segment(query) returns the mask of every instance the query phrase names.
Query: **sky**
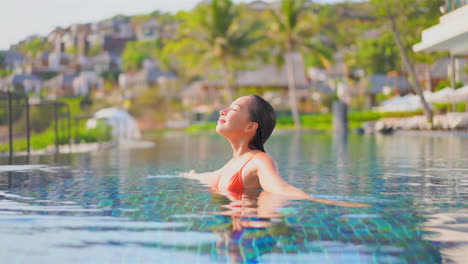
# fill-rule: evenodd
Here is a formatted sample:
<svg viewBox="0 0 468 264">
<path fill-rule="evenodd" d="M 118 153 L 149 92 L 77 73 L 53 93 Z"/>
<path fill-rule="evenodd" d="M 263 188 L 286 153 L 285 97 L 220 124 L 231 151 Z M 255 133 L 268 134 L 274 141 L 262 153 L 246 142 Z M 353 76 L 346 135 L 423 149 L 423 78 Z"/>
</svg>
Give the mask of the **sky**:
<svg viewBox="0 0 468 264">
<path fill-rule="evenodd" d="M 34 34 L 45 36 L 57 27 L 67 27 L 75 23 L 90 23 L 99 21 L 113 16 L 119 14 L 129 15 L 142 14 L 146 14 L 156 10 L 160 10 L 166 12 L 174 13 L 180 10 L 190 10 L 201 0 L 0 0 L 0 50 L 4 50 L 9 49 L 10 45 L 14 44 Z M 339 0 L 322 0 L 316 2 L 336 2 Z M 234 0 L 234 2 L 251 2 L 248 0 Z"/>
</svg>

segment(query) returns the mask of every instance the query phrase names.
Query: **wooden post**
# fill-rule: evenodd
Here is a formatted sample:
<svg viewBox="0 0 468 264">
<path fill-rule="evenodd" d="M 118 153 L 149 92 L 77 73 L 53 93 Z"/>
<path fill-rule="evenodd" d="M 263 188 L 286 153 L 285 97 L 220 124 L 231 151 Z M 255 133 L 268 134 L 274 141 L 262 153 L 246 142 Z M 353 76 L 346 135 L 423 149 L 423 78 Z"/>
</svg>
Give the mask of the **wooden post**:
<svg viewBox="0 0 468 264">
<path fill-rule="evenodd" d="M 334 132 L 342 134 L 344 134 L 348 132 L 348 115 L 347 117 L 348 108 L 346 104 L 344 102 L 340 101 L 334 101 L 332 106 L 333 116 L 333 128 Z"/>
<path fill-rule="evenodd" d="M 29 158 L 30 152 L 30 108 L 28 96 L 25 96 L 25 100 L 26 116 L 26 124 L 27 142 L 27 150 L 28 156 Z"/>
<path fill-rule="evenodd" d="M 71 124 L 71 114 L 70 107 L 67 103 L 66 105 L 67 109 L 67 121 L 68 131 L 67 135 L 70 151 L 71 154 L 72 143 L 72 139 Z"/>
<path fill-rule="evenodd" d="M 456 88 L 456 77 L 455 60 L 455 56 L 451 54 L 450 57 L 450 76 L 451 88 L 455 90 Z M 456 105 L 455 103 L 451 103 L 452 105 L 452 112 L 456 112 Z"/>
<path fill-rule="evenodd" d="M 56 154 L 59 153 L 59 146 L 58 129 L 58 104 L 56 101 L 53 103 L 54 115 L 54 121 L 55 139 L 55 147 L 56 151 L 55 152 Z"/>
<path fill-rule="evenodd" d="M 12 105 L 12 95 L 10 91 L 7 91 L 8 103 L 8 121 L 9 139 L 9 162 L 10 166 L 12 164 L 13 150 L 13 130 L 12 128 L 13 124 Z"/>
</svg>

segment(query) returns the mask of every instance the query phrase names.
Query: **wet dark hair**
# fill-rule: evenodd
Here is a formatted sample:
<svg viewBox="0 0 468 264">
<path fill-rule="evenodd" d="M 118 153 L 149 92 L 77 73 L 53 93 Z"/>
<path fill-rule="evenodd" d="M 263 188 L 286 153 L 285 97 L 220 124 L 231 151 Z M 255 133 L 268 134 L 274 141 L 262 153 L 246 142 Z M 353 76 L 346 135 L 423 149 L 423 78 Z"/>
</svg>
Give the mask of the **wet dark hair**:
<svg viewBox="0 0 468 264">
<path fill-rule="evenodd" d="M 250 116 L 250 121 L 258 123 L 258 127 L 256 132 L 253 138 L 249 143 L 249 148 L 265 152 L 263 145 L 271 135 L 276 124 L 276 115 L 274 110 L 272 106 L 265 100 L 261 97 L 257 95 L 250 95 L 251 100 L 248 108 Z"/>
</svg>

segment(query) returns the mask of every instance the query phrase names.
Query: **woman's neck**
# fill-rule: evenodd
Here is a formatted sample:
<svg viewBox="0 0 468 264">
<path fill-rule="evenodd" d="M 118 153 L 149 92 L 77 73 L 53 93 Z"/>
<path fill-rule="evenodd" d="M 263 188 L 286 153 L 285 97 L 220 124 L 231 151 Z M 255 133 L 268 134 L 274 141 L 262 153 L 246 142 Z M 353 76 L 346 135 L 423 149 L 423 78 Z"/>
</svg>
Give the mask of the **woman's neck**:
<svg viewBox="0 0 468 264">
<path fill-rule="evenodd" d="M 251 151 L 251 150 L 249 147 L 249 141 L 245 139 L 240 139 L 238 140 L 228 140 L 230 141 L 233 152 L 233 159 L 236 159 Z"/>
</svg>

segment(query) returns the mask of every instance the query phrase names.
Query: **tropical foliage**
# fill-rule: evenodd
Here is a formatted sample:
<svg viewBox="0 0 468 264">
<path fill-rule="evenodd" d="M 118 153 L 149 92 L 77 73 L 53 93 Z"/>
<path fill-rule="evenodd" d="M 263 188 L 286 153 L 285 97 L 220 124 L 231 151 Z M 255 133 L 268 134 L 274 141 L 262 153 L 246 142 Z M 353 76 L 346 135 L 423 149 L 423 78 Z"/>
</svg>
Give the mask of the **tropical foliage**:
<svg viewBox="0 0 468 264">
<path fill-rule="evenodd" d="M 29 55 L 34 57 L 41 52 L 50 51 L 52 50 L 52 45 L 44 40 L 40 38 L 35 38 L 35 39 L 20 45 L 19 50 L 25 54 Z"/>
<path fill-rule="evenodd" d="M 403 38 L 408 35 L 404 29 L 408 27 L 408 24 L 401 25 L 402 18 L 415 17 L 409 25 L 420 26 L 424 20 L 428 12 L 434 12 L 434 9 L 437 10 L 434 5 L 436 4 L 440 5 L 442 1 L 433 1 L 429 3 L 425 0 L 419 0 L 415 1 L 411 0 L 401 0 L 397 1 L 393 0 L 371 0 L 371 3 L 375 8 L 377 15 L 383 18 L 388 22 L 385 24 L 391 31 L 394 37 L 395 43 L 399 49 L 400 55 L 406 71 L 408 72 L 414 88 L 420 98 L 428 123 L 432 123 L 433 113 L 424 96 L 422 88 L 415 72 L 414 65 L 409 55 L 411 50 L 408 46 L 415 43 L 408 41 L 411 37 Z M 431 10 L 430 7 L 434 7 Z"/>
<path fill-rule="evenodd" d="M 274 23 L 270 24 L 272 25 L 269 32 L 269 37 L 276 41 L 280 57 L 277 59 L 280 65 L 285 59 L 288 75 L 288 80 L 289 102 L 295 125 L 297 129 L 301 129 L 301 123 L 299 117 L 297 102 L 295 72 L 295 67 L 294 57 L 297 52 L 302 49 L 317 49 L 307 39 L 308 35 L 311 31 L 311 25 L 310 20 L 304 18 L 307 0 L 281 0 L 279 9 L 271 11 Z M 316 53 L 315 55 L 319 58 L 323 58 L 323 61 L 327 61 L 323 55 L 323 53 Z"/>
<path fill-rule="evenodd" d="M 392 34 L 388 32 L 384 32 L 381 36 L 375 39 L 359 39 L 356 44 L 358 50 L 354 54 L 355 58 L 354 59 L 355 63 L 359 62 L 359 66 L 364 69 L 367 74 L 382 73 L 386 73 L 394 70 L 399 68 L 400 64 L 400 58 L 398 49 L 395 44 Z"/>
<path fill-rule="evenodd" d="M 440 16 L 439 7 L 444 1 L 440 0 L 394 1 L 396 0 L 378 1 L 346 2 L 333 4 L 321 4 L 303 0 L 281 0 L 277 9 L 251 10 L 246 3 L 236 4 L 229 0 L 204 1 L 191 11 L 181 11 L 173 15 L 156 11 L 149 14 L 137 15 L 129 18 L 132 24 L 142 24 L 154 18 L 163 25 L 167 24 L 176 25 L 172 38 L 163 38 L 156 42 L 128 42 L 123 55 L 124 70 L 136 70 L 141 68 L 144 60 L 149 58 L 158 60 L 164 68 L 174 71 L 186 81 L 197 79 L 223 80 L 223 85 L 231 91 L 235 72 L 240 69 L 254 69 L 261 64 L 277 62 L 279 66 L 287 61 L 285 55 L 296 51 L 303 56 L 305 65 L 326 68 L 333 63 L 332 55 L 338 51 L 344 51 L 346 71 L 351 74 L 355 69 L 365 69 L 365 74 L 382 73 L 395 70 L 400 71 L 404 70 L 400 52 L 394 40 L 383 5 L 385 1 L 398 10 L 396 22 L 403 45 L 414 62 L 432 62 L 443 54 L 430 55 L 411 53 L 411 46 L 419 41 L 422 30 L 437 23 Z"/>
<path fill-rule="evenodd" d="M 100 122 L 97 127 L 92 129 L 85 129 L 86 119 L 80 118 L 84 111 L 81 105 L 83 98 L 75 98 L 61 99 L 61 103 L 67 103 L 68 108 L 58 107 L 58 113 L 59 121 L 57 125 L 58 130 L 57 141 L 59 145 L 74 143 L 86 143 L 111 140 L 111 126 Z M 43 149 L 55 145 L 56 141 L 55 125 L 53 116 L 54 116 L 53 106 L 41 105 L 43 106 L 30 107 L 30 143 L 31 149 L 36 150 Z M 16 109 L 12 112 L 16 114 L 14 117 L 13 131 L 16 136 L 16 131 L 26 131 L 26 122 L 24 109 Z M 20 138 L 14 138 L 13 147 L 14 152 L 27 151 L 27 141 L 26 136 L 20 133 Z M 2 143 L 0 146 L 0 152 L 9 152 L 9 143 Z M 0 111 L 0 125 L 8 121 L 4 118 L 7 116 L 5 111 Z M 70 131 L 68 126 L 67 113 L 68 110 L 70 114 Z"/>
<path fill-rule="evenodd" d="M 124 71 L 128 71 L 137 70 L 141 69 L 143 66 L 143 62 L 147 59 L 157 59 L 156 56 L 161 49 L 161 42 L 157 40 L 153 41 L 132 41 L 127 43 L 125 48 L 122 54 L 123 68 Z"/>
<path fill-rule="evenodd" d="M 178 57 L 180 62 L 188 74 L 193 76 L 200 75 L 207 77 L 214 75 L 224 80 L 225 92 L 228 100 L 232 100 L 233 96 L 232 83 L 233 73 L 234 69 L 239 68 L 240 62 L 249 55 L 248 51 L 249 47 L 261 39 L 255 35 L 261 27 L 261 23 L 257 22 L 247 24 L 241 18 L 238 7 L 229 0 L 214 0 L 207 4 L 202 4 L 189 13 L 181 13 L 179 14 L 183 21 L 180 27 L 178 41 L 174 43 L 167 48 L 167 52 L 171 52 Z M 212 69 L 211 73 L 208 69 Z"/>
<path fill-rule="evenodd" d="M 216 80 L 217 86 L 225 88 L 225 100 L 249 92 L 269 91 L 271 87 L 246 87 L 234 89 L 236 72 L 247 69 L 256 69 L 261 66 L 275 63 L 280 67 L 287 67 L 289 74 L 289 91 L 290 105 L 294 126 L 299 128 L 304 119 L 300 117 L 296 95 L 296 86 L 293 72 L 298 72 L 291 58 L 295 56 L 301 56 L 306 67 L 312 66 L 322 68 L 329 68 L 335 63 L 344 66 L 344 78 L 354 78 L 343 81 L 353 82 L 358 80 L 352 73 L 359 71 L 368 74 L 407 70 L 408 61 L 412 64 L 432 61 L 447 54 L 415 54 L 410 49 L 420 38 L 422 30 L 437 23 L 440 16 L 439 10 L 442 0 L 379 0 L 348 2 L 329 4 L 303 0 L 281 0 L 272 8 L 259 9 L 251 8 L 251 2 L 235 3 L 230 0 L 201 1 L 193 10 L 169 14 L 158 11 L 124 18 L 134 25 L 140 25 L 154 19 L 161 25 L 161 32 L 171 32 L 154 41 L 129 41 L 121 55 L 124 71 L 136 71 L 141 70 L 146 59 L 156 60 L 163 69 L 175 71 L 185 85 L 198 78 Z M 183 114 L 184 110 L 180 101 L 174 100 L 169 103 L 159 90 L 153 90 L 134 97 L 130 109 L 132 113 L 144 116 L 151 115 L 154 121 L 163 122 L 167 116 L 160 111 L 164 106 Z M 23 55 L 36 56 L 43 51 L 51 51 L 51 45 L 40 37 L 31 41 L 19 44 L 17 48 Z M 117 79 L 117 73 L 102 73 L 107 81 L 108 92 L 115 88 L 114 84 Z M 393 16 L 402 49 L 397 44 L 389 13 Z M 98 45 L 90 48 L 87 55 L 91 56 L 100 53 L 104 48 Z M 0 77 L 12 73 L 2 67 L 0 57 Z M 331 94 L 324 104 L 328 105 L 337 97 Z M 76 49 L 72 47 L 68 52 L 76 54 Z M 150 108 L 154 109 L 148 114 L 143 112 Z M 408 59 L 403 58 L 406 52 Z M 33 115 L 41 115 L 33 111 Z"/>
<path fill-rule="evenodd" d="M 398 117 L 400 118 L 421 115 L 421 111 L 399 112 L 381 112 L 363 111 L 361 112 L 350 112 L 348 118 L 349 125 L 350 129 L 356 129 L 362 127 L 363 122 L 375 121 L 384 118 L 393 118 Z M 332 122 L 333 118 L 332 114 L 301 114 L 300 116 L 302 127 L 305 129 L 319 131 L 330 131 L 334 128 Z M 196 133 L 202 131 L 205 133 L 208 131 L 215 131 L 216 123 L 214 122 L 207 122 L 209 123 L 195 124 L 185 130 L 190 133 Z M 295 129 L 294 121 L 291 116 L 280 116 L 277 120 L 277 127 L 281 129 Z"/>
</svg>

